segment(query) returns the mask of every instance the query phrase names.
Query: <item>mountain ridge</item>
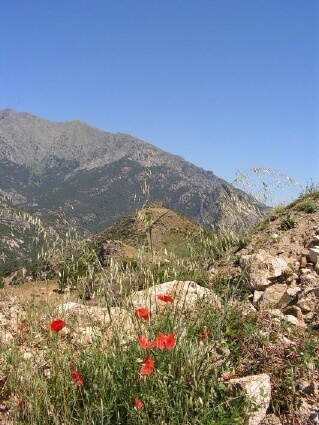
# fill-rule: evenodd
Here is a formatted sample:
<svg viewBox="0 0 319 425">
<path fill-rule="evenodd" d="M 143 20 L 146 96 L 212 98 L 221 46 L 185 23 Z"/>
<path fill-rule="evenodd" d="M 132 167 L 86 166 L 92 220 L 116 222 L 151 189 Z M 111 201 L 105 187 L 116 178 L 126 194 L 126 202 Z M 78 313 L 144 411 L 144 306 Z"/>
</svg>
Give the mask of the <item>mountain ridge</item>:
<svg viewBox="0 0 319 425">
<path fill-rule="evenodd" d="M 137 210 L 147 201 L 162 201 L 164 205 L 185 215 L 206 226 L 214 225 L 218 229 L 223 218 L 227 226 L 248 227 L 255 223 L 264 206 L 250 196 L 235 188 L 224 180 L 176 155 L 164 151 L 151 144 L 124 133 L 111 133 L 100 130 L 81 121 L 53 122 L 28 113 L 6 109 L 0 112 L 0 193 L 10 197 L 13 204 L 30 212 L 40 214 L 49 212 L 58 213 L 63 212 L 71 219 L 75 219 L 84 230 L 93 233 L 102 231 L 120 218 Z M 142 188 L 146 183 L 149 192 L 146 196 Z"/>
</svg>

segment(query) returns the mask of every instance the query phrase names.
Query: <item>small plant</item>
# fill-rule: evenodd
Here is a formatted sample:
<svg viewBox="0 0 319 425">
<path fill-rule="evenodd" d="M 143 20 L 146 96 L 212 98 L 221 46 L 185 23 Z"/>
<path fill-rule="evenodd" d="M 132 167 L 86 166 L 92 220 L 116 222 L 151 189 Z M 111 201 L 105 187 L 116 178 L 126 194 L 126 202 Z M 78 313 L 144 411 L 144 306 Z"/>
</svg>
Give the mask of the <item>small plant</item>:
<svg viewBox="0 0 319 425">
<path fill-rule="evenodd" d="M 318 211 L 318 207 L 314 202 L 308 201 L 306 201 L 299 205 L 298 210 L 305 212 L 308 214 L 314 213 L 314 212 Z"/>
<path fill-rule="evenodd" d="M 247 247 L 250 242 L 250 238 L 245 236 L 243 236 L 239 238 L 238 245 L 238 249 L 240 250 L 246 247 Z"/>
<path fill-rule="evenodd" d="M 298 223 L 298 219 L 293 215 L 292 214 L 288 214 L 281 222 L 280 228 L 283 230 L 288 230 L 296 227 Z"/>
<path fill-rule="evenodd" d="M 311 195 L 312 196 L 316 197 L 314 198 L 319 198 L 319 183 L 314 183 L 313 179 L 312 181 L 311 179 L 310 183 L 307 183 L 306 186 L 300 195 L 300 198 Z"/>
</svg>

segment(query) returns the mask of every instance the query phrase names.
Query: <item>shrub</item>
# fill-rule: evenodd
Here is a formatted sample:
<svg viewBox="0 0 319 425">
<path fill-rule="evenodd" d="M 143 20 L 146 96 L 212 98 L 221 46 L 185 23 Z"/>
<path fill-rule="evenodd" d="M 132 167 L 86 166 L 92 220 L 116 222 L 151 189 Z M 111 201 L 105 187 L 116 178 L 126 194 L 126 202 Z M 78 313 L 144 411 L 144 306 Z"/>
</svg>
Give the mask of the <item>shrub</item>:
<svg viewBox="0 0 319 425">
<path fill-rule="evenodd" d="M 281 221 L 280 228 L 283 230 L 288 230 L 296 227 L 298 223 L 298 221 L 296 217 L 293 215 L 289 214 Z"/>
<path fill-rule="evenodd" d="M 305 212 L 309 214 L 313 213 L 317 211 L 318 211 L 318 207 L 314 202 L 308 201 L 306 201 L 299 205 L 298 210 Z"/>
</svg>

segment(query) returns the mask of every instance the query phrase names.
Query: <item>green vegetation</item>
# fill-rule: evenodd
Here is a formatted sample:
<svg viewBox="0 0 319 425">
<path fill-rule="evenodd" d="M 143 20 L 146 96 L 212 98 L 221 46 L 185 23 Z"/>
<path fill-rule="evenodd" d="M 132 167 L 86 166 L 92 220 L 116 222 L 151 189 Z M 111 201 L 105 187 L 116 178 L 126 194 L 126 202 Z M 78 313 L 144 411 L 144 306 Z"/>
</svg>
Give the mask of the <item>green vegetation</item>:
<svg viewBox="0 0 319 425">
<path fill-rule="evenodd" d="M 234 265 L 238 259 L 235 252 L 249 245 L 252 234 L 229 232 L 215 234 L 162 207 L 147 206 L 139 217 L 126 217 L 120 226 L 114 226 L 109 234 L 101 234 L 91 240 L 83 240 L 74 230 L 68 230 L 65 239 L 48 240 L 37 267 L 33 271 L 34 276 L 58 276 L 58 285 L 61 297 L 58 304 L 70 300 L 81 301 L 86 316 L 57 310 L 55 305 L 49 298 L 46 302 L 24 301 L 23 309 L 19 309 L 9 350 L 5 344 L 0 344 L 0 397 L 8 406 L 9 418 L 16 424 L 46 425 L 59 424 L 177 425 L 244 424 L 244 415 L 257 407 L 243 393 L 229 384 L 230 378 L 266 373 L 271 377 L 272 398 L 269 410 L 279 416 L 288 417 L 291 424 L 298 406 L 296 390 L 298 382 L 308 378 L 319 365 L 318 335 L 309 328 L 296 328 L 292 325 L 273 320 L 269 312 L 246 309 L 251 290 L 243 274 L 229 277 L 214 272 Z M 198 300 L 188 309 L 181 309 L 175 301 L 167 299 L 163 306 L 156 298 L 155 305 L 142 305 L 149 317 L 141 316 L 133 302 L 135 292 L 172 280 L 181 281 L 193 281 L 218 295 L 221 304 Z M 317 196 L 312 193 L 291 206 L 278 208 L 259 228 L 267 231 L 270 223 L 281 220 L 282 231 L 297 226 L 297 214 L 309 213 L 304 205 L 311 202 L 309 196 Z M 135 256 L 110 257 L 103 267 L 99 257 L 101 243 L 110 236 L 135 242 Z M 37 222 L 38 237 L 46 231 Z M 0 293 L 0 302 L 6 305 L 6 296 Z M 289 345 L 282 344 L 283 337 L 290 341 Z M 94 314 L 97 310 L 104 313 L 98 318 Z M 266 232 L 263 237 L 271 238 Z"/>
<path fill-rule="evenodd" d="M 318 207 L 314 202 L 310 201 L 306 201 L 302 203 L 298 206 L 298 210 L 303 211 L 309 214 L 313 213 L 317 211 L 318 211 Z"/>
<path fill-rule="evenodd" d="M 298 223 L 298 219 L 294 215 L 288 214 L 287 215 L 282 221 L 280 227 L 283 230 L 288 230 L 296 227 Z"/>
</svg>

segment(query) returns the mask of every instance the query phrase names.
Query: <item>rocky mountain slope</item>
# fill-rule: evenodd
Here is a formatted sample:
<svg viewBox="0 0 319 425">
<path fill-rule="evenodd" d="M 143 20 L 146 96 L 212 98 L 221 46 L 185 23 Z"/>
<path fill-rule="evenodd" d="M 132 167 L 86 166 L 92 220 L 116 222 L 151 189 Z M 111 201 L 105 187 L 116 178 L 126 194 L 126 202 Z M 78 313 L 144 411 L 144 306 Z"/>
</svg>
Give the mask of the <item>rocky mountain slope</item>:
<svg viewBox="0 0 319 425">
<path fill-rule="evenodd" d="M 32 213 L 63 212 L 68 218 L 77 220 L 81 228 L 93 233 L 103 230 L 125 215 L 132 213 L 142 206 L 146 199 L 150 201 L 161 201 L 166 206 L 182 213 L 205 225 L 213 225 L 217 228 L 223 224 L 228 226 L 249 227 L 256 221 L 258 214 L 265 209 L 251 197 L 216 176 L 211 172 L 201 169 L 177 156 L 172 155 L 127 134 L 104 132 L 79 121 L 65 122 L 51 122 L 27 113 L 18 113 L 9 109 L 0 112 L 0 194 L 8 196 L 14 204 Z M 150 194 L 145 196 L 141 191 L 145 183 Z"/>
</svg>

